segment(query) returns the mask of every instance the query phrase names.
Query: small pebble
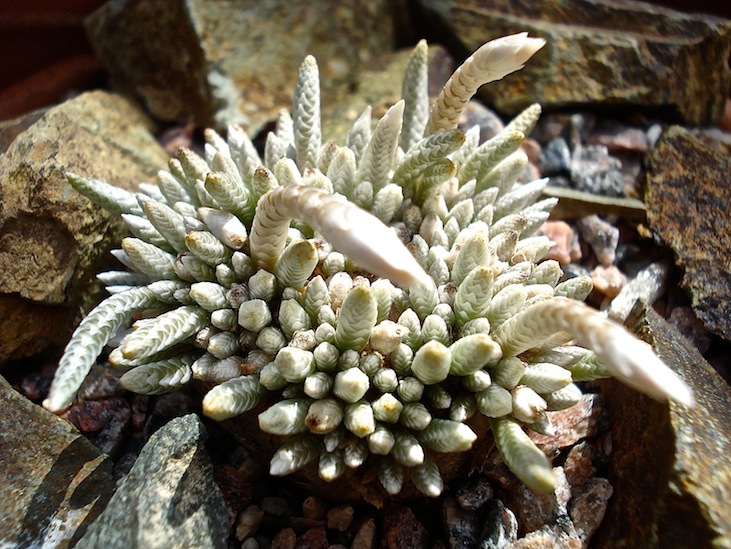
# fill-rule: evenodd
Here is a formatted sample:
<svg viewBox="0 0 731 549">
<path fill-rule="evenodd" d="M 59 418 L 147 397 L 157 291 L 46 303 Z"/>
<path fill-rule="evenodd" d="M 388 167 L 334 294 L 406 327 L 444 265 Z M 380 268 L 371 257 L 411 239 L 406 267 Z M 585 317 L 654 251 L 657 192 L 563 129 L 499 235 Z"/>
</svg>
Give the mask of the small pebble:
<svg viewBox="0 0 731 549">
<path fill-rule="evenodd" d="M 57 365 L 51 362 L 45 362 L 40 370 L 34 370 L 23 377 L 20 387 L 23 394 L 30 400 L 39 400 L 47 396 Z"/>
<path fill-rule="evenodd" d="M 236 513 L 248 507 L 252 500 L 254 491 L 252 486 L 244 474 L 235 467 L 229 464 L 226 464 L 215 467 L 214 471 L 214 479 L 221 491 L 224 499 L 229 508 Z"/>
<path fill-rule="evenodd" d="M 481 476 L 474 476 L 469 478 L 467 482 L 461 487 L 457 491 L 456 497 L 459 504 L 463 509 L 473 511 L 478 509 L 489 500 L 493 497 L 493 489 L 488 480 Z"/>
<path fill-rule="evenodd" d="M 627 283 L 627 277 L 621 272 L 617 266 L 611 265 L 607 267 L 599 265 L 591 272 L 591 276 L 595 290 L 610 298 L 615 298 L 625 286 Z"/>
<path fill-rule="evenodd" d="M 297 538 L 296 534 L 293 529 L 289 528 L 285 528 L 276 534 L 273 538 L 271 544 L 270 549 L 294 549 L 296 544 Z"/>
<path fill-rule="evenodd" d="M 588 145 L 574 151 L 571 161 L 571 180 L 573 185 L 577 190 L 591 193 L 597 195 L 618 197 L 624 195 L 624 180 L 621 163 L 617 158 L 610 156 L 606 146 L 598 145 Z"/>
<path fill-rule="evenodd" d="M 547 237 L 555 243 L 546 256 L 546 259 L 552 259 L 558 261 L 561 266 L 581 260 L 582 255 L 577 236 L 569 224 L 563 221 L 547 221 L 540 227 L 540 233 Z"/>
<path fill-rule="evenodd" d="M 555 491 L 549 494 L 536 493 L 522 483 L 519 487 L 516 494 L 516 515 L 524 531 L 531 532 L 539 529 L 546 525 L 553 525 L 558 518 L 568 515 L 568 503 L 571 498 L 571 488 L 562 467 L 554 467 L 554 473 L 558 480 L 558 485 Z"/>
<path fill-rule="evenodd" d="M 311 528 L 298 538 L 295 544 L 295 549 L 328 549 L 329 545 L 325 528 L 323 527 L 317 527 L 315 528 Z"/>
<path fill-rule="evenodd" d="M 309 496 L 302 502 L 302 508 L 303 516 L 307 518 L 320 519 L 324 518 L 326 506 L 322 499 L 316 496 Z"/>
<path fill-rule="evenodd" d="M 578 493 L 583 487 L 586 482 L 596 473 L 596 469 L 592 466 L 592 448 L 586 441 L 582 441 L 570 449 L 563 466 L 566 476 L 571 487 L 572 493 Z"/>
<path fill-rule="evenodd" d="M 374 518 L 368 518 L 358 529 L 353 540 L 351 547 L 351 549 L 375 549 L 376 545 L 376 524 Z"/>
<path fill-rule="evenodd" d="M 348 529 L 352 525 L 354 513 L 354 508 L 350 505 L 341 505 L 331 509 L 331 510 L 327 512 L 327 527 L 330 529 L 334 529 L 343 532 Z"/>
<path fill-rule="evenodd" d="M 126 436 L 127 426 L 130 420 L 131 412 L 129 408 L 120 408 L 116 414 L 111 419 L 92 440 L 97 447 L 103 452 L 111 456 L 117 456 L 125 442 Z"/>
<path fill-rule="evenodd" d="M 576 225 L 582 237 L 591 247 L 600 263 L 605 266 L 611 265 L 615 262 L 616 250 L 619 239 L 619 229 L 596 215 L 592 215 L 579 219 Z"/>
<path fill-rule="evenodd" d="M 239 515 L 236 523 L 235 532 L 236 537 L 239 541 L 243 541 L 256 533 L 263 517 L 265 513 L 256 505 L 248 505 Z"/>
<path fill-rule="evenodd" d="M 649 140 L 646 132 L 638 128 L 629 127 L 617 124 L 610 128 L 605 128 L 593 134 L 589 141 L 593 144 L 597 144 L 606 146 L 610 152 L 625 151 L 629 151 L 644 154 L 649 150 Z"/>
<path fill-rule="evenodd" d="M 581 549 L 583 545 L 581 540 L 575 532 L 566 533 L 566 527 L 562 526 L 546 527 L 538 531 L 531 532 L 521 539 L 510 545 L 510 549 L 545 549 L 549 548 L 558 549 Z"/>
<path fill-rule="evenodd" d="M 619 293 L 611 302 L 609 314 L 613 319 L 623 322 L 629 315 L 637 300 L 641 300 L 651 306 L 667 289 L 667 282 L 670 265 L 663 263 L 653 263 L 644 269 L 640 270 L 634 278 L 622 287 Z"/>
<path fill-rule="evenodd" d="M 123 395 L 125 390 L 118 381 L 123 372 L 106 366 L 98 365 L 94 365 L 82 384 L 78 392 L 78 398 L 81 400 L 99 400 Z"/>
<path fill-rule="evenodd" d="M 485 505 L 486 512 L 483 521 L 483 525 L 479 547 L 486 549 L 505 549 L 512 546 L 511 544 L 517 540 L 518 528 L 518 522 L 514 513 L 509 509 L 498 499 L 493 499 Z"/>
<path fill-rule="evenodd" d="M 477 101 L 469 101 L 466 105 L 460 116 L 459 123 L 460 127 L 467 129 L 477 125 L 480 129 L 480 138 L 479 142 L 483 143 L 498 134 L 504 127 L 502 120 L 498 117 L 496 113 Z"/>
<path fill-rule="evenodd" d="M 113 398 L 97 401 L 88 401 L 76 404 L 70 407 L 62 416 L 73 424 L 83 432 L 94 432 L 99 431 L 125 411 L 128 415 L 130 411 L 129 403 L 124 398 Z"/>
<path fill-rule="evenodd" d="M 574 496 L 571 506 L 570 515 L 577 532 L 584 544 L 588 544 L 590 539 L 600 525 L 606 512 L 608 502 L 612 495 L 613 489 L 608 480 L 604 478 L 592 478 L 586 484 L 584 488 L 581 492 Z"/>
<path fill-rule="evenodd" d="M 529 437 L 548 455 L 552 455 L 559 449 L 568 447 L 589 436 L 595 436 L 608 429 L 608 418 L 604 398 L 599 394 L 584 394 L 579 402 L 573 407 L 564 410 L 547 413 L 556 431 L 554 436 L 546 436 L 528 430 Z"/>
<path fill-rule="evenodd" d="M 474 512 L 466 510 L 460 507 L 454 497 L 445 497 L 442 502 L 442 518 L 447 535 L 447 542 L 450 548 L 455 549 L 469 549 L 476 546 L 479 532 L 479 521 L 477 516 Z"/>
<path fill-rule="evenodd" d="M 385 510 L 382 528 L 382 538 L 380 547 L 387 549 L 420 549 L 431 546 L 431 537 L 425 527 L 418 520 L 410 508 L 403 505 L 392 505 Z"/>
<path fill-rule="evenodd" d="M 540 161 L 543 175 L 548 176 L 569 173 L 571 165 L 571 152 L 567 141 L 562 137 L 558 137 L 548 142 L 542 151 Z"/>
</svg>

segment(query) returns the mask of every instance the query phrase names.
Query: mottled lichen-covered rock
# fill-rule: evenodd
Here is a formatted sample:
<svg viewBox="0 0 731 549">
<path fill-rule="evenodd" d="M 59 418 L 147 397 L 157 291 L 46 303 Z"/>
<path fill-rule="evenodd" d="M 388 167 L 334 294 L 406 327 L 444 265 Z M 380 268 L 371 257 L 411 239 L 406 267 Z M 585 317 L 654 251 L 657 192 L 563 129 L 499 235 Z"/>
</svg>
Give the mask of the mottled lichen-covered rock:
<svg viewBox="0 0 731 549">
<path fill-rule="evenodd" d="M 121 234 L 121 224 L 112 214 L 89 203 L 72 190 L 65 177 L 65 170 L 84 171 L 96 165 L 108 180 L 130 188 L 130 182 L 149 180 L 167 157 L 150 132 L 152 123 L 136 106 L 119 96 L 102 92 L 92 92 L 78 97 L 50 110 L 37 122 L 17 138 L 0 160 L 0 335 L 0 361 L 33 355 L 51 343 L 62 344 L 81 308 L 88 308 L 91 304 L 81 305 L 82 295 L 88 302 L 93 296 L 88 293 L 88 286 L 110 246 Z"/>
<path fill-rule="evenodd" d="M 208 549 L 225 548 L 228 535 L 228 512 L 220 491 L 214 481 L 211 463 L 204 446 L 207 434 L 197 415 L 191 414 L 173 420 L 154 434 L 143 449 L 129 474 L 120 485 L 106 509 L 90 527 L 76 547 L 80 549 L 87 548 L 128 549 L 158 547 L 178 547 Z"/>
<path fill-rule="evenodd" d="M 649 224 L 677 254 L 678 262 L 685 270 L 682 283 L 689 293 L 694 311 L 708 329 L 727 340 L 731 340 L 731 273 L 728 268 L 731 263 L 731 236 L 729 232 L 731 192 L 730 180 L 731 162 L 728 157 L 710 147 L 695 135 L 675 125 L 664 133 L 649 159 L 646 198 Z"/>
<path fill-rule="evenodd" d="M 420 4 L 435 24 L 446 28 L 447 33 L 468 52 L 490 37 L 524 30 L 548 40 L 547 54 L 514 78 L 482 90 L 480 95 L 502 112 L 512 114 L 536 100 L 547 109 L 556 106 L 599 103 L 666 108 L 686 122 L 696 124 L 717 122 L 722 116 L 731 76 L 727 61 L 731 50 L 731 22 L 709 17 L 683 14 L 637 2 L 573 0 L 567 2 L 527 3 L 508 0 L 487 3 L 477 0 L 421 0 Z"/>
<path fill-rule="evenodd" d="M 137 97 L 154 116 L 163 120 L 194 121 L 200 126 L 224 127 L 230 123 L 240 123 L 252 134 L 275 116 L 278 110 L 289 105 L 293 89 L 290 75 L 296 71 L 302 58 L 309 53 L 330 61 L 320 69 L 325 88 L 335 92 L 356 84 L 362 69 L 370 64 L 376 52 L 390 51 L 393 38 L 392 3 L 381 0 L 374 2 L 351 0 L 340 2 L 301 3 L 279 0 L 243 3 L 166 0 L 158 2 L 120 2 L 104 5 L 87 20 L 87 29 L 94 48 L 107 66 L 113 84 Z"/>
<path fill-rule="evenodd" d="M 649 307 L 641 321 L 635 312 L 628 322 L 633 323 L 656 348 L 660 357 L 688 380 L 696 396 L 696 408 L 690 409 L 654 402 L 613 382 L 603 383 L 603 390 L 613 423 L 610 480 L 614 490 L 604 522 L 591 542 L 595 548 L 658 548 L 673 547 L 718 548 L 731 546 L 731 517 L 728 512 L 728 503 L 731 498 L 731 438 L 727 427 L 731 422 L 731 393 L 727 384 L 681 334 Z"/>
<path fill-rule="evenodd" d="M 104 507 L 114 489 L 111 473 L 112 462 L 67 422 L 46 412 L 15 391 L 4 379 L 0 376 L 0 405 L 3 411 L 0 415 L 0 510 L 0 547 L 56 547 L 62 549 L 73 545 Z"/>
</svg>

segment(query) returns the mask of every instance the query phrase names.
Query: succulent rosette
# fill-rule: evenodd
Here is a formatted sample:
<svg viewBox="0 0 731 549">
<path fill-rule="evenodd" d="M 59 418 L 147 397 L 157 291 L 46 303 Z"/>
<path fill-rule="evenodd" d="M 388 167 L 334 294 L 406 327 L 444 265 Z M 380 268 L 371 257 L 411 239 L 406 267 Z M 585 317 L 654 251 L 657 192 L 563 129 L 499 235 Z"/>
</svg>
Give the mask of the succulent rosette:
<svg viewBox="0 0 731 549">
<path fill-rule="evenodd" d="M 372 128 L 370 108 L 356 120 L 344 145 L 321 141 L 319 71 L 312 56 L 302 63 L 296 85 L 292 114 L 282 112 L 267 139 L 263 159 L 241 128 L 230 126 L 226 138 L 208 129 L 203 157 L 183 148 L 158 175 L 157 186 L 142 184 L 137 195 L 87 177 L 68 174 L 72 187 L 107 209 L 122 215 L 132 234 L 113 255 L 127 268 L 98 275 L 111 294 L 83 320 L 67 346 L 44 406 L 57 413 L 71 405 L 83 380 L 105 346 L 122 330 L 108 363 L 125 371 L 120 382 L 129 390 L 144 394 L 168 393 L 196 379 L 213 386 L 203 399 L 203 412 L 218 421 L 251 411 L 269 394 L 272 404 L 257 416 L 260 430 L 287 438 L 271 460 L 270 474 L 286 475 L 315 460 L 320 478 L 329 482 L 372 459 L 385 492 L 398 494 L 407 478 L 425 495 L 438 496 L 444 487 L 435 454 L 470 450 L 478 435 L 467 423 L 476 413 L 489 418 L 495 441 L 508 467 L 533 490 L 550 491 L 557 485 L 551 464 L 525 433 L 524 426 L 547 435 L 553 430 L 546 412 L 572 407 L 582 396 L 574 382 L 613 376 L 651 396 L 692 403 L 686 385 L 656 357 L 650 347 L 582 303 L 593 286 L 588 276 L 564 280 L 558 262 L 543 259 L 553 243 L 537 233 L 557 200 L 540 198 L 547 180 L 517 183 L 528 162 L 520 146 L 541 112 L 538 105 L 530 106 L 493 138 L 479 144 L 479 129 L 458 130 L 459 114 L 480 86 L 518 70 L 545 42 L 522 33 L 483 44 L 449 79 L 431 110 L 427 93 L 427 45 L 417 44 L 404 75 L 403 96 Z"/>
</svg>

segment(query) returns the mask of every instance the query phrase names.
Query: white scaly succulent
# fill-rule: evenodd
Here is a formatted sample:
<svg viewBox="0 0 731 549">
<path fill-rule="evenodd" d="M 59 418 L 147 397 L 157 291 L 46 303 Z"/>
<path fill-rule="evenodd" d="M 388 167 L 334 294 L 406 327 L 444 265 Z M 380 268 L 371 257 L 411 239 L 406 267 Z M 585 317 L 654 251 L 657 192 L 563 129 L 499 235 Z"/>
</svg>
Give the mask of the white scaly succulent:
<svg viewBox="0 0 731 549">
<path fill-rule="evenodd" d="M 173 390 L 193 378 L 216 384 L 203 399 L 203 412 L 219 421 L 253 410 L 269 392 L 275 402 L 258 416 L 261 430 L 290 438 L 272 458 L 270 473 L 285 476 L 317 458 L 319 475 L 328 482 L 369 460 L 378 461 L 378 476 L 387 493 L 398 493 L 408 477 L 420 491 L 434 498 L 444 489 L 434 453 L 469 451 L 478 436 L 466 423 L 477 412 L 490 418 L 496 443 L 509 467 L 532 489 L 551 492 L 557 484 L 549 461 L 522 430 L 524 425 L 548 434 L 552 430 L 546 412 L 573 406 L 582 396 L 574 381 L 614 376 L 651 397 L 692 404 L 689 388 L 655 356 L 650 347 L 581 303 L 592 288 L 587 276 L 559 282 L 562 273 L 556 261 L 540 261 L 552 244 L 535 233 L 556 203 L 554 199 L 537 200 L 547 181 L 516 183 L 528 160 L 519 147 L 541 113 L 537 105 L 530 106 L 495 137 L 479 145 L 477 129 L 457 130 L 459 115 L 480 86 L 518 70 L 545 42 L 522 33 L 487 42 L 452 75 L 429 113 L 426 85 L 427 43 L 419 43 L 407 66 L 402 96 L 371 131 L 369 108 L 355 123 L 344 146 L 321 142 L 318 68 L 314 59 L 307 56 L 298 75 L 292 117 L 283 111 L 267 138 L 263 161 L 244 132 L 231 126 L 226 139 L 208 129 L 203 158 L 184 148 L 158 175 L 158 187 L 147 185 L 136 195 L 98 181 L 69 173 L 70 185 L 107 209 L 122 215 L 135 237 L 126 238 L 114 254 L 129 270 L 99 275 L 112 294 L 87 316 L 69 341 L 44 407 L 57 413 L 67 408 L 104 345 L 138 312 L 148 313 L 130 327 L 109 357 L 112 364 L 127 371 L 121 382 L 131 390 L 151 394 Z"/>
</svg>

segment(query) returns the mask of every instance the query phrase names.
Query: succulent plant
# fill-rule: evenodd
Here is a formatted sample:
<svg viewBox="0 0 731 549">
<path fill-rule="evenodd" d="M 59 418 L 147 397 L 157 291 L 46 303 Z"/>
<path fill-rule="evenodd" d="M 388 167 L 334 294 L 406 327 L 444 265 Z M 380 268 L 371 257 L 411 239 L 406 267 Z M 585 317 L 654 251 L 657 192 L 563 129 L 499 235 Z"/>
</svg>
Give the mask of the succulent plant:
<svg viewBox="0 0 731 549">
<path fill-rule="evenodd" d="M 528 160 L 519 147 L 541 113 L 537 104 L 527 108 L 493 138 L 479 145 L 477 128 L 458 130 L 458 117 L 478 87 L 519 69 L 545 42 L 522 33 L 483 44 L 453 75 L 430 110 L 427 92 L 427 45 L 419 42 L 407 65 L 402 98 L 372 128 L 369 108 L 356 120 L 344 146 L 321 141 L 318 67 L 312 57 L 305 58 L 297 79 L 292 115 L 283 111 L 267 137 L 263 160 L 240 127 L 229 127 L 226 139 L 208 129 L 203 158 L 184 148 L 158 175 L 158 185 L 143 185 L 135 195 L 94 179 L 68 174 L 70 185 L 105 208 L 122 215 L 132 234 L 114 254 L 127 269 L 98 275 L 111 294 L 83 320 L 67 346 L 44 406 L 55 413 L 66 409 L 104 346 L 117 336 L 108 363 L 127 372 L 120 379 L 125 388 L 143 394 L 165 393 L 198 379 L 213 386 L 203 399 L 203 412 L 219 421 L 254 409 L 268 393 L 274 402 L 257 416 L 261 430 L 288 438 L 271 460 L 271 474 L 286 475 L 315 460 L 322 480 L 331 481 L 368 460 L 378 460 L 378 477 L 387 493 L 399 493 L 407 477 L 424 494 L 437 497 L 444 487 L 434 454 L 469 450 L 478 436 L 467 423 L 475 413 L 489 417 L 497 446 L 510 469 L 532 489 L 549 492 L 557 486 L 550 462 L 525 433 L 524 427 L 550 434 L 552 427 L 546 412 L 574 406 L 582 395 L 574 382 L 612 375 L 651 396 L 690 404 L 693 400 L 685 384 L 656 357 L 650 347 L 582 303 L 592 287 L 587 276 L 564 280 L 557 261 L 541 261 L 553 243 L 535 234 L 555 204 L 554 198 L 538 200 L 547 181 L 517 182 Z"/>
</svg>

